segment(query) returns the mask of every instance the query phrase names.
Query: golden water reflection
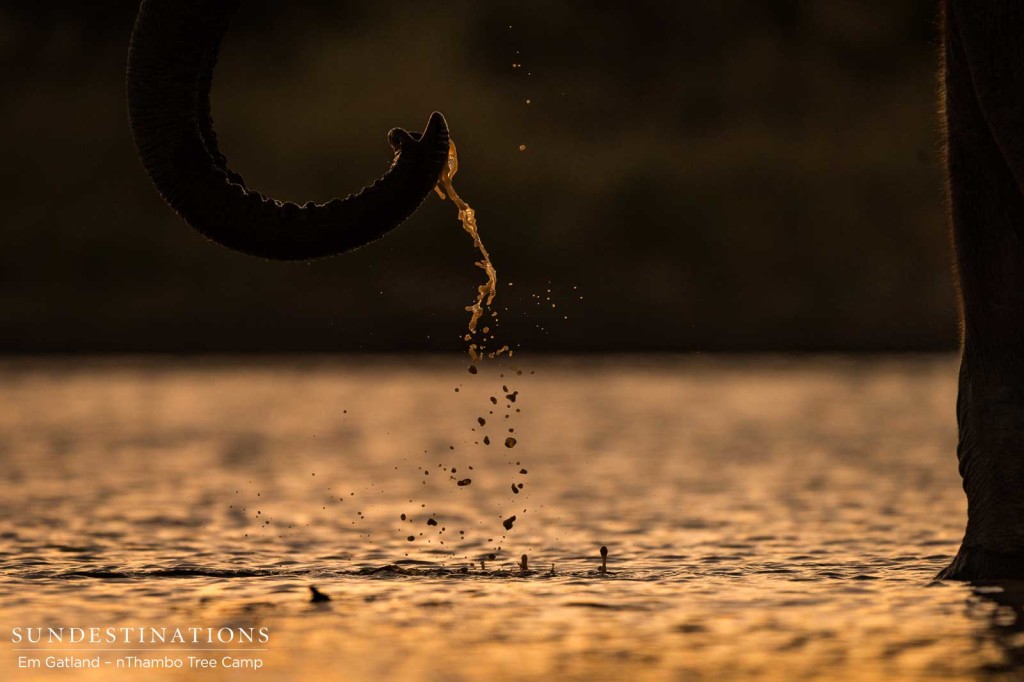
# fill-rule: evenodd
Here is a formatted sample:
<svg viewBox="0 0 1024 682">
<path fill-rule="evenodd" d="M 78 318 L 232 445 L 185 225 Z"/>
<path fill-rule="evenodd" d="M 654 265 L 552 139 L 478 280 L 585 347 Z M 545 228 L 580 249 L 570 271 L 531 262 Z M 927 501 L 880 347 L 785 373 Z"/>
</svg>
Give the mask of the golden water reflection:
<svg viewBox="0 0 1024 682">
<path fill-rule="evenodd" d="M 18 670 L 8 630 L 16 625 L 265 625 L 272 630 L 259 679 L 429 680 L 896 679 L 1013 679 L 1022 670 L 1021 588 L 929 583 L 956 548 L 965 514 L 954 454 L 955 359 L 941 358 L 677 359 L 673 358 L 553 359 L 532 363 L 522 377 L 489 362 L 470 377 L 459 358 L 39 361 L 8 360 L 0 368 L 0 630 L 3 679 L 51 679 L 56 672 Z M 248 679 L 253 672 L 146 671 L 123 679 Z M 520 413 L 488 400 L 514 379 Z M 60 671 L 61 679 L 111 679 L 117 672 Z M 481 443 L 514 427 L 516 449 Z M 329 603 L 309 604 L 311 583 L 333 597 Z M 610 547 L 608 574 L 599 573 L 601 544 Z M 520 555 L 528 554 L 534 573 L 518 573 Z M 512 531 L 500 525 L 512 513 L 518 516 Z"/>
</svg>

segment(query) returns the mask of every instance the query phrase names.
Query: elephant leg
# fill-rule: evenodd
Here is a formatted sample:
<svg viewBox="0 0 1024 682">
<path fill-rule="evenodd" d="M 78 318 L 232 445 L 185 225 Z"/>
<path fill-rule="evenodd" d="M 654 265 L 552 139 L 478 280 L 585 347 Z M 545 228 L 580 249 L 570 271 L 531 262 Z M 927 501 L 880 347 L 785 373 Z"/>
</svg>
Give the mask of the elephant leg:
<svg viewBox="0 0 1024 682">
<path fill-rule="evenodd" d="M 1024 4 L 1008 0 L 944 0 L 942 29 L 943 93 L 949 207 L 957 265 L 962 324 L 961 363 L 957 409 L 959 432 L 958 461 L 968 502 L 968 521 L 960 552 L 939 578 L 968 580 L 1024 577 Z"/>
</svg>

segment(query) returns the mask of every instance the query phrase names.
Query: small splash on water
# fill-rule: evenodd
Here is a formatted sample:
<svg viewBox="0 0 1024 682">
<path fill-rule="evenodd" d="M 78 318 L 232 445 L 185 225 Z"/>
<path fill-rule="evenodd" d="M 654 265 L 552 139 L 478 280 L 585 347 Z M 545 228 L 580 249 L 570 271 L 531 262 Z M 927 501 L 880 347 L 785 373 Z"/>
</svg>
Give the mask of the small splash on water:
<svg viewBox="0 0 1024 682">
<path fill-rule="evenodd" d="M 331 600 L 330 596 L 318 590 L 317 586 L 310 585 L 309 589 L 311 593 L 310 602 L 313 603 L 320 603 L 332 601 Z"/>
</svg>

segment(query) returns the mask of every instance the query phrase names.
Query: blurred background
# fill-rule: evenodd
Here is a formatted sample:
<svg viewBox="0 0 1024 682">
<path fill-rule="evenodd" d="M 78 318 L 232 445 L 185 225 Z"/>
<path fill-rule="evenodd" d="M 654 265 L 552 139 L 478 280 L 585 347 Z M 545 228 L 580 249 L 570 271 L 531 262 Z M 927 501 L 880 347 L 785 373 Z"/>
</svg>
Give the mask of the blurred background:
<svg viewBox="0 0 1024 682">
<path fill-rule="evenodd" d="M 353 192 L 383 173 L 391 159 L 385 135 L 391 126 L 421 127 L 432 110 L 444 111 L 460 151 L 459 193 L 476 209 L 483 237 L 499 272 L 503 339 L 527 351 L 868 351 L 953 349 L 956 341 L 956 313 L 944 214 L 936 105 L 935 3 L 921 0 L 720 0 L 713 2 L 561 0 L 382 2 L 367 0 L 245 1 L 223 47 L 212 99 L 222 149 L 251 186 L 280 199 L 321 201 Z M 0 352 L 440 351 L 461 349 L 466 312 L 483 274 L 451 204 L 431 197 L 414 217 L 382 241 L 343 257 L 296 265 L 261 261 L 215 246 L 187 227 L 164 205 L 138 163 L 125 116 L 124 64 L 137 1 L 0 1 L 0 51 L 6 90 L 0 109 L 0 202 L 4 206 L 0 263 Z"/>
</svg>

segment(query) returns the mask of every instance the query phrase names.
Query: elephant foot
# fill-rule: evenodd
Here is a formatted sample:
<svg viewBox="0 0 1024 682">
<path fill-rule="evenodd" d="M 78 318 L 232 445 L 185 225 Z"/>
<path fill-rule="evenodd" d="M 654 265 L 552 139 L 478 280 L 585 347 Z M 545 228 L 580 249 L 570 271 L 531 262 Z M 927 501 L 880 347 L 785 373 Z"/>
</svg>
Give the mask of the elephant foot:
<svg viewBox="0 0 1024 682">
<path fill-rule="evenodd" d="M 935 577 L 939 580 L 956 580 L 967 581 L 1017 579 L 1024 579 L 1024 555 L 1012 555 L 993 552 L 977 547 L 961 546 L 959 552 L 949 565 Z"/>
</svg>

